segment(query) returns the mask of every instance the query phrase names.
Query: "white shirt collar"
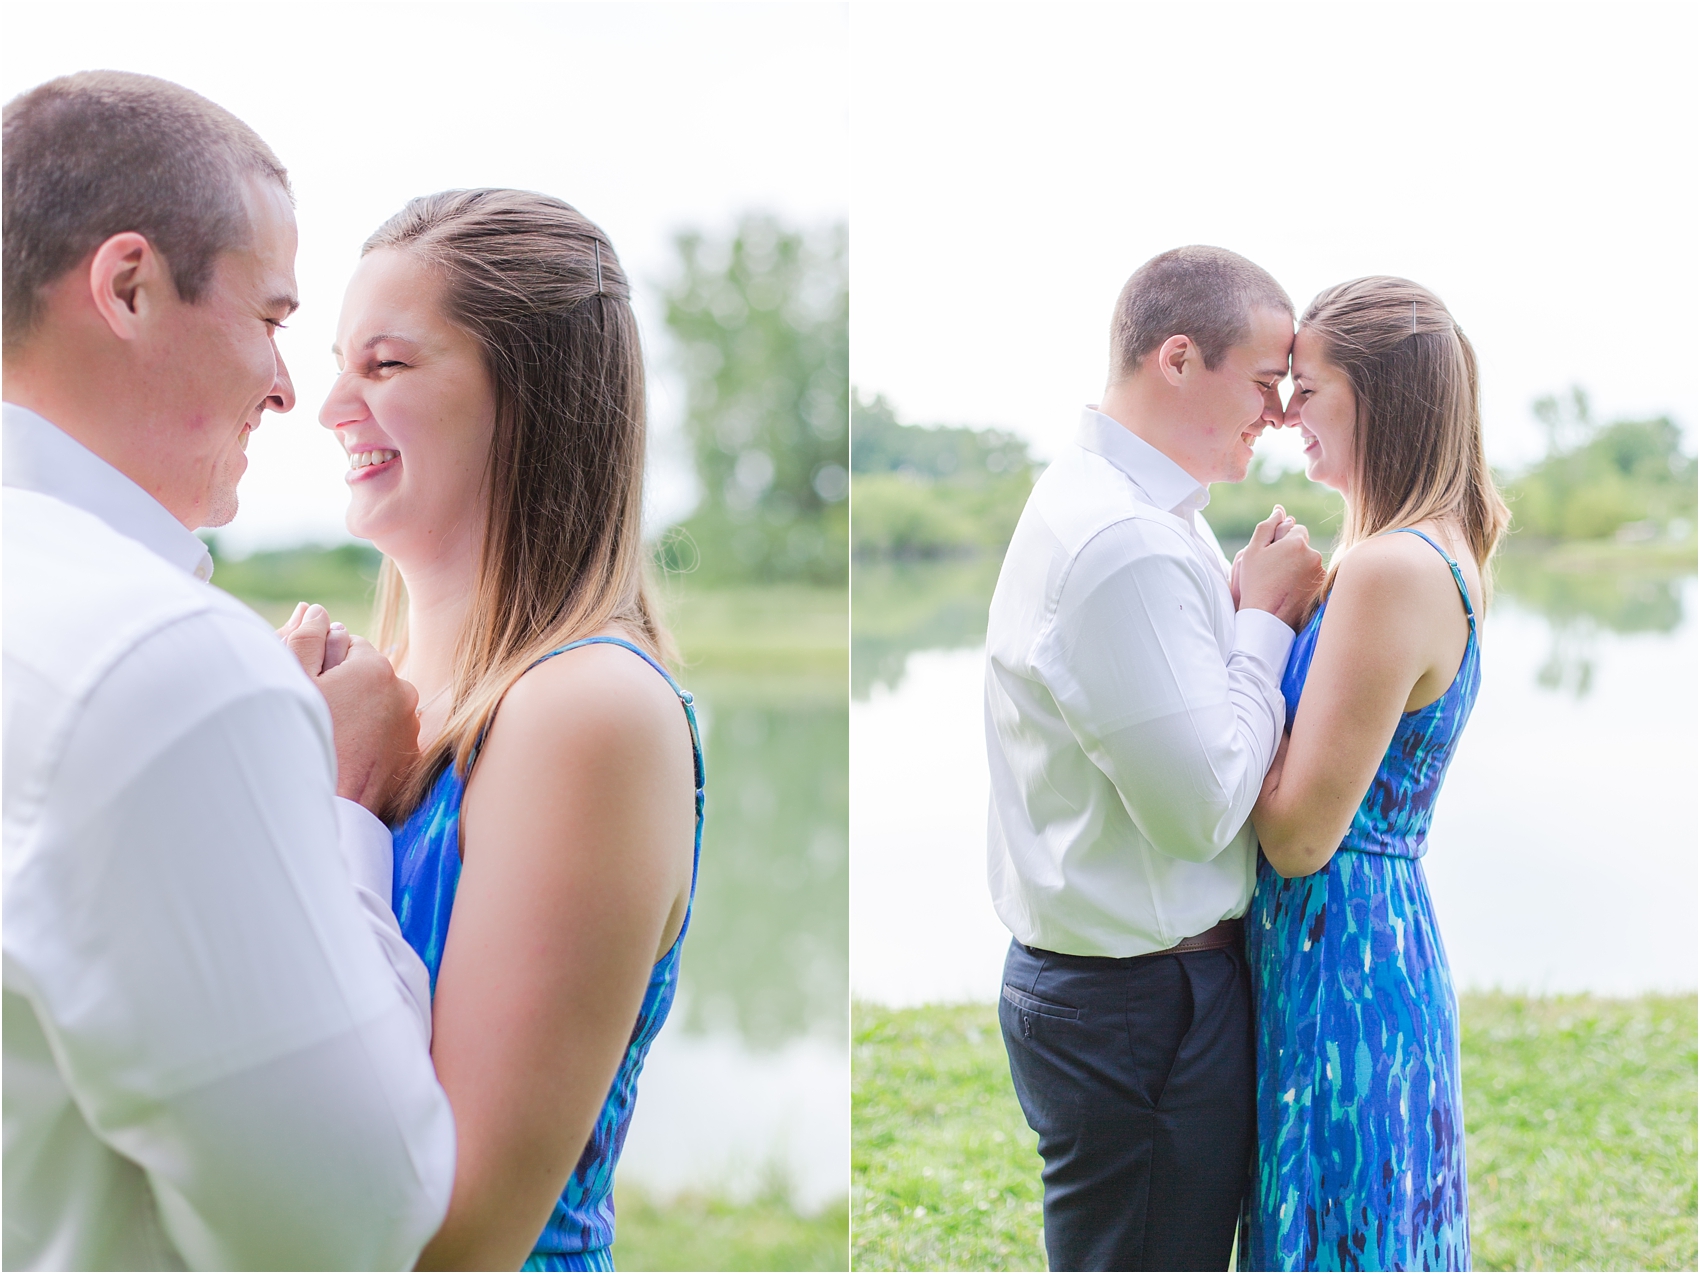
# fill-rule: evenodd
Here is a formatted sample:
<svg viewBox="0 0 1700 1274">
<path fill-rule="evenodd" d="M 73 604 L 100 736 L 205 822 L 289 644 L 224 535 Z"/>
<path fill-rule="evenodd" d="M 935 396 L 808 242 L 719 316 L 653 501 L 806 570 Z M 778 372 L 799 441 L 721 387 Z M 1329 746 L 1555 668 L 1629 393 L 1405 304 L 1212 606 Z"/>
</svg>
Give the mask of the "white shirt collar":
<svg viewBox="0 0 1700 1274">
<path fill-rule="evenodd" d="M 1205 507 L 1209 501 L 1208 489 L 1167 456 L 1111 417 L 1089 405 L 1083 408 L 1077 439 L 1083 448 L 1106 459 L 1135 483 L 1153 506 L 1191 521 L 1190 514 Z"/>
<path fill-rule="evenodd" d="M 170 563 L 204 581 L 210 580 L 214 566 L 206 545 L 133 480 L 35 412 L 7 402 L 0 411 L 0 443 L 4 443 L 0 471 L 2 484 L 47 495 L 97 516 L 116 531 L 136 541 Z"/>
</svg>

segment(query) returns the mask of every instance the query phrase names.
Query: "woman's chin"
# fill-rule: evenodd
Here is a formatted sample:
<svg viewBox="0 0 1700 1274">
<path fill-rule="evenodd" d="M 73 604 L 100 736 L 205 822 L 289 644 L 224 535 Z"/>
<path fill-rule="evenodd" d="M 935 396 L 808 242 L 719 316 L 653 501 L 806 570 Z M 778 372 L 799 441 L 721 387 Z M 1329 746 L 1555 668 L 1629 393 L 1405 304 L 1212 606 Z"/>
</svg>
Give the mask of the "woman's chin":
<svg viewBox="0 0 1700 1274">
<path fill-rule="evenodd" d="M 1342 490 L 1338 477 L 1330 472 L 1322 457 L 1316 456 L 1307 458 L 1305 469 L 1308 480 L 1336 491 Z"/>
<path fill-rule="evenodd" d="M 378 544 L 380 539 L 385 538 L 386 520 L 377 514 L 376 510 L 364 507 L 366 503 L 357 496 L 351 503 L 345 515 L 345 526 L 351 536 Z"/>
</svg>

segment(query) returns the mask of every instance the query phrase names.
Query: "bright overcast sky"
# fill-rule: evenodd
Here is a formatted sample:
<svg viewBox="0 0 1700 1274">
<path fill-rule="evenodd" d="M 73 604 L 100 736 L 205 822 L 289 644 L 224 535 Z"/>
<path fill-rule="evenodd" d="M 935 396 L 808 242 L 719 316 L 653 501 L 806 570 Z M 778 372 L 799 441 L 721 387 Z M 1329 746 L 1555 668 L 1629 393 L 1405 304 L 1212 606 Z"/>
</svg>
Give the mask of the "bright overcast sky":
<svg viewBox="0 0 1700 1274">
<path fill-rule="evenodd" d="M 240 512 L 227 541 L 238 549 L 342 536 L 345 461 L 334 439 L 315 422 L 335 369 L 328 351 L 343 290 L 365 237 L 412 196 L 446 188 L 491 185 L 536 189 L 564 198 L 604 227 L 639 287 L 638 307 L 651 362 L 651 404 L 662 456 L 652 472 L 652 511 L 667 519 L 689 509 L 694 481 L 678 435 L 681 389 L 670 373 L 657 293 L 673 270 L 672 235 L 686 226 L 724 232 L 744 210 L 770 211 L 803 226 L 843 220 L 847 209 L 847 15 L 842 4 L 316 3 L 122 4 L 6 3 L 0 93 L 5 100 L 47 79 L 79 69 L 112 68 L 162 75 L 231 109 L 266 139 L 292 173 L 301 237 L 297 268 L 303 306 L 280 340 L 300 401 L 289 416 L 270 416 L 253 438 Z"/>
<path fill-rule="evenodd" d="M 1156 252 L 1185 243 L 1221 244 L 1269 268 L 1302 308 L 1322 286 L 1364 274 L 1403 274 L 1435 290 L 1476 345 L 1481 360 L 1489 458 L 1508 464 L 1537 456 L 1543 443 L 1528 409 L 1535 396 L 1582 384 L 1602 415 L 1672 413 L 1693 436 L 1697 420 L 1697 127 L 1696 5 L 1474 3 L 853 5 L 852 380 L 864 392 L 884 392 L 906 422 L 998 424 L 1020 430 L 1050 455 L 1103 386 L 1109 313 L 1126 275 Z"/>
</svg>

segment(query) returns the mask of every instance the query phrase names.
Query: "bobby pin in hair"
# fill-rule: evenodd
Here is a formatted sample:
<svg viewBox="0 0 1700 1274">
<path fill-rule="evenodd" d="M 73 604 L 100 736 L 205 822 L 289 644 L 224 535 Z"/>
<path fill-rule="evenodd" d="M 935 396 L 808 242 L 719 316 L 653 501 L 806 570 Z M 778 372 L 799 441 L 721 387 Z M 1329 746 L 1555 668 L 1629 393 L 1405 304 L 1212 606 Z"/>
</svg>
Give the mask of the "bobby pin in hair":
<svg viewBox="0 0 1700 1274">
<path fill-rule="evenodd" d="M 600 240 L 593 238 L 593 249 L 595 258 L 596 276 L 596 296 L 605 296 L 602 269 L 600 258 Z"/>
<path fill-rule="evenodd" d="M 1417 304 L 1414 298 L 1412 302 L 1411 329 L 1412 334 L 1416 334 L 1417 330 Z"/>
</svg>

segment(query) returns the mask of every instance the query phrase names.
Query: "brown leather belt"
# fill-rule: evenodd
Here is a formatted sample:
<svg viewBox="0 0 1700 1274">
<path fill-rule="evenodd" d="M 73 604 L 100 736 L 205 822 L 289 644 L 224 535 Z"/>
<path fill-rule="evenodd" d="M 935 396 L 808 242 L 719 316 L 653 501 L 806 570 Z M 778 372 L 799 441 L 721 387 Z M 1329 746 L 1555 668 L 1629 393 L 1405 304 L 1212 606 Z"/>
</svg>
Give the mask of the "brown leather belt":
<svg viewBox="0 0 1700 1274">
<path fill-rule="evenodd" d="M 1240 918 L 1229 918 L 1221 921 L 1210 929 L 1181 941 L 1170 948 L 1149 955 L 1162 955 L 1196 951 L 1222 949 L 1244 945 L 1243 922 Z"/>
<path fill-rule="evenodd" d="M 1031 955 L 1041 958 L 1058 958 L 1068 961 L 1115 964 L 1127 959 L 1136 960 L 1183 953 L 1243 947 L 1243 921 L 1237 917 L 1221 921 L 1202 933 L 1186 938 L 1169 948 L 1124 958 L 1066 955 L 1022 944 L 1023 948 Z"/>
</svg>

